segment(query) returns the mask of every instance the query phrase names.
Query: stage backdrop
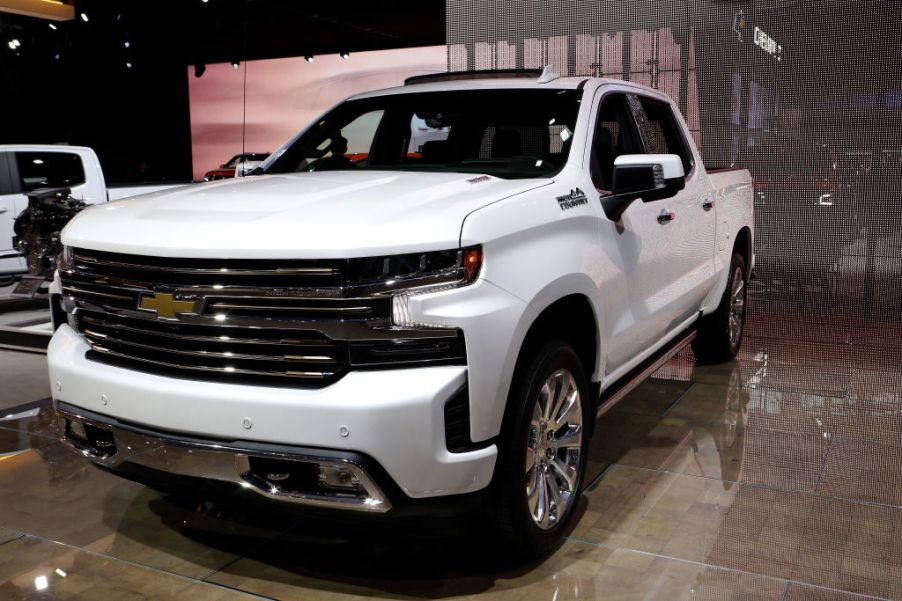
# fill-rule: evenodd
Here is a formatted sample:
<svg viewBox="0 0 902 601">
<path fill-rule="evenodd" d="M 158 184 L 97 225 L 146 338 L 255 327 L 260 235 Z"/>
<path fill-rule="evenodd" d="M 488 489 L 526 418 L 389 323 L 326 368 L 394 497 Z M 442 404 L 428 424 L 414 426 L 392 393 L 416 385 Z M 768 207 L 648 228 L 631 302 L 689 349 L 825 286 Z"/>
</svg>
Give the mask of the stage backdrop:
<svg viewBox="0 0 902 601">
<path fill-rule="evenodd" d="M 407 76 L 446 71 L 447 55 L 445 46 L 354 53 L 347 61 L 336 55 L 317 56 L 311 64 L 301 57 L 242 62 L 236 70 L 228 63 L 207 65 L 201 78 L 194 77 L 194 66 L 188 68 L 193 169 L 194 179 L 201 179 L 206 172 L 217 167 L 236 154 L 243 152 L 271 152 L 304 126 L 330 107 L 350 95 L 364 91 L 400 85 Z"/>
<path fill-rule="evenodd" d="M 902 117 L 902 79 L 898 62 L 902 38 L 899 0 L 813 0 L 799 1 L 650 0 L 627 2 L 611 0 L 447 0 L 447 32 L 449 71 L 552 67 L 562 74 L 623 79 L 655 87 L 671 95 L 681 109 L 709 167 L 749 167 L 756 181 L 756 288 L 763 293 L 752 306 L 795 313 L 852 316 L 902 323 Z M 820 331 L 821 337 L 849 340 L 859 333 L 848 329 L 840 332 Z"/>
</svg>

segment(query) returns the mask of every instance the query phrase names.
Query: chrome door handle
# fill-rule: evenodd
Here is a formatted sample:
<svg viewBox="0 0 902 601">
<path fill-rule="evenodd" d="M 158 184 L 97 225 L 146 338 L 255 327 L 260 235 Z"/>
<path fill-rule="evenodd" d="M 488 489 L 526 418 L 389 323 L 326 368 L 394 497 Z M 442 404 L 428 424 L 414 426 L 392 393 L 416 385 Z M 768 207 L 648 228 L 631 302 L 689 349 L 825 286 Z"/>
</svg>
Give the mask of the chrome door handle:
<svg viewBox="0 0 902 601">
<path fill-rule="evenodd" d="M 662 211 L 657 217 L 658 223 L 663 225 L 669 223 L 675 219 L 675 214 L 672 212 Z"/>
<path fill-rule="evenodd" d="M 702 204 L 702 208 L 706 211 L 710 211 L 714 206 L 714 201 L 710 200 L 705 200 Z"/>
</svg>

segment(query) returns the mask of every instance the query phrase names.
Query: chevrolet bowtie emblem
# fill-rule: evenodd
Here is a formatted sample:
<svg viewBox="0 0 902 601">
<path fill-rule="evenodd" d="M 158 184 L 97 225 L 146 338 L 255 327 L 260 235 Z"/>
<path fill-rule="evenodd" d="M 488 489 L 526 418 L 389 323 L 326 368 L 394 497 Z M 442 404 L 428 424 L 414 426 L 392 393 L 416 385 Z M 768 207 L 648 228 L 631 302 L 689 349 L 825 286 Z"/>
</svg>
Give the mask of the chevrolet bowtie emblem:
<svg viewBox="0 0 902 601">
<path fill-rule="evenodd" d="M 194 313 L 195 309 L 196 301 L 182 300 L 176 300 L 173 294 L 158 292 L 151 296 L 143 296 L 140 301 L 139 306 L 140 309 L 156 312 L 158 317 L 169 318 L 176 318 L 178 314 L 185 313 Z"/>
</svg>

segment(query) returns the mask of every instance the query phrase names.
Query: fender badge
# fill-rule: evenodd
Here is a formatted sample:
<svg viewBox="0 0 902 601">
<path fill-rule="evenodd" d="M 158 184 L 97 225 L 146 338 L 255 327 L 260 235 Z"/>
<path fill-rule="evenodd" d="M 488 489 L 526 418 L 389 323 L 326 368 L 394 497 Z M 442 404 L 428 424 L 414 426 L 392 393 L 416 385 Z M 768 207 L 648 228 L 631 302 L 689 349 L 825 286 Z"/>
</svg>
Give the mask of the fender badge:
<svg viewBox="0 0 902 601">
<path fill-rule="evenodd" d="M 584 192 L 577 187 L 577 188 L 571 190 L 569 194 L 557 197 L 556 199 L 562 211 L 574 208 L 579 206 L 588 204 L 587 198 Z"/>
</svg>

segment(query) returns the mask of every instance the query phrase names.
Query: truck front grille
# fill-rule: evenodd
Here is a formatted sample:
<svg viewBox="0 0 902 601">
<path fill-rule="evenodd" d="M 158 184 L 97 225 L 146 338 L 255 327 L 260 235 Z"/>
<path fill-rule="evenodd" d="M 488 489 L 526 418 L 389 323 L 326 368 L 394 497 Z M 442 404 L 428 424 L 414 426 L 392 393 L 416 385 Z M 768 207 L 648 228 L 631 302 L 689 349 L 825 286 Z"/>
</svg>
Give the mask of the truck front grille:
<svg viewBox="0 0 902 601">
<path fill-rule="evenodd" d="M 69 310 L 74 312 L 76 327 L 90 345 L 89 359 L 128 368 L 175 377 L 218 381 L 261 382 L 302 387 L 322 387 L 337 380 L 353 368 L 430 363 L 462 363 L 465 357 L 461 332 L 451 329 L 419 330 L 396 330 L 390 324 L 390 298 L 383 296 L 354 297 L 349 287 L 343 285 L 345 275 L 341 261 L 288 261 L 180 259 L 126 255 L 75 249 L 71 270 L 61 272 L 62 291 Z"/>
</svg>

